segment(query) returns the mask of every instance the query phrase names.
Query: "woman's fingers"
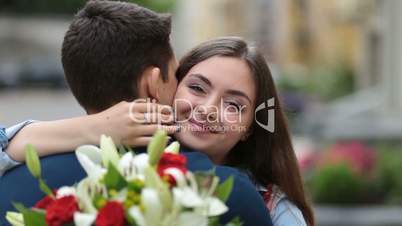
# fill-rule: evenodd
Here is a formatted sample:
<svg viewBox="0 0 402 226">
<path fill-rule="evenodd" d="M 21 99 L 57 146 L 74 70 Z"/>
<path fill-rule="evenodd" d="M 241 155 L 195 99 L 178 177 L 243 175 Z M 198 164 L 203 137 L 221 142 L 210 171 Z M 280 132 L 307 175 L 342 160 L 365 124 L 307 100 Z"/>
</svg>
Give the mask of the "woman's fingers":
<svg viewBox="0 0 402 226">
<path fill-rule="evenodd" d="M 128 146 L 136 147 L 147 146 L 150 142 L 152 139 L 151 135 L 146 137 L 140 137 L 127 141 L 128 142 L 124 145 L 130 145 Z M 168 138 L 171 139 L 171 137 Z"/>
<path fill-rule="evenodd" d="M 140 137 L 127 141 L 127 144 L 125 144 L 133 147 L 146 146 L 150 143 L 150 142 L 152 138 L 153 137 Z"/>
<path fill-rule="evenodd" d="M 147 112 L 150 113 L 154 113 L 169 114 L 167 115 L 173 114 L 173 109 L 172 107 L 168 105 L 164 105 L 150 102 L 143 102 L 145 103 L 139 102 L 131 102 L 130 105 L 130 112 L 133 113 L 143 113 Z"/>
<path fill-rule="evenodd" d="M 172 134 L 176 133 L 179 129 L 180 127 L 177 125 L 167 125 L 153 124 L 149 124 L 151 125 L 146 125 L 138 126 L 136 129 L 136 136 L 151 136 L 158 130 L 164 130 L 168 133 L 166 134 Z"/>
<path fill-rule="evenodd" d="M 144 124 L 156 123 L 157 124 L 170 124 L 174 123 L 174 116 L 171 114 L 153 113 L 146 112 L 142 113 L 135 113 L 131 115 L 130 116 L 133 121 L 137 123 Z"/>
</svg>

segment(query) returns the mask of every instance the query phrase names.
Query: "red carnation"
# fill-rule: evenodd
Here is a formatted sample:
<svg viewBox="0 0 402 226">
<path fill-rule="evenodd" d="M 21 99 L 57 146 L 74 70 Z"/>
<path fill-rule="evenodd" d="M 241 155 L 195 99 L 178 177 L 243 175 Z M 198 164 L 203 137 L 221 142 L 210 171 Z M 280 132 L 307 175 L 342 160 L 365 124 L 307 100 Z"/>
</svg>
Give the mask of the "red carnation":
<svg viewBox="0 0 402 226">
<path fill-rule="evenodd" d="M 100 209 L 98 215 L 96 219 L 96 226 L 121 226 L 126 225 L 125 214 L 125 212 L 123 206 L 119 202 L 113 201 L 108 201 L 104 207 Z"/>
<path fill-rule="evenodd" d="M 183 155 L 179 154 L 167 153 L 163 153 L 159 162 L 157 170 L 159 175 L 162 177 L 168 177 L 168 181 L 173 187 L 176 183 L 175 179 L 170 175 L 166 174 L 165 175 L 165 170 L 171 168 L 175 168 L 179 170 L 184 174 L 187 172 L 186 163 L 187 165 L 187 158 Z"/>
<path fill-rule="evenodd" d="M 59 199 L 54 200 L 52 203 L 50 203 L 46 209 L 46 215 L 45 219 L 48 226 L 60 226 L 66 223 L 72 222 L 73 220 L 74 213 L 79 210 L 79 209 L 78 205 L 74 196 L 70 195 L 71 196 L 65 196 Z"/>
</svg>

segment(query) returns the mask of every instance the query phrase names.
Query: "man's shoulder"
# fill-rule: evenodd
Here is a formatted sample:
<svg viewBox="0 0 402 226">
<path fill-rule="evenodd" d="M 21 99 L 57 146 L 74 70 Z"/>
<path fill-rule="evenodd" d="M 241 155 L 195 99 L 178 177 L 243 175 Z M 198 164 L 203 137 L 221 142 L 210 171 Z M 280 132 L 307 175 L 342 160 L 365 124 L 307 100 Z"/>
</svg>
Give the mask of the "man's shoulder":
<svg viewBox="0 0 402 226">
<path fill-rule="evenodd" d="M 85 176 L 84 172 L 77 159 L 74 152 L 68 152 L 70 153 L 57 154 L 44 157 L 40 158 L 42 173 L 43 178 L 51 184 L 55 181 L 58 182 L 57 185 L 64 181 L 69 182 L 68 178 L 69 179 L 73 179 L 75 181 Z M 21 178 L 25 178 L 34 179 L 30 174 L 26 164 L 22 164 L 6 172 L 2 177 L 1 183 L 5 183 L 6 182 L 11 184 L 15 182 L 16 183 L 20 183 Z"/>
</svg>

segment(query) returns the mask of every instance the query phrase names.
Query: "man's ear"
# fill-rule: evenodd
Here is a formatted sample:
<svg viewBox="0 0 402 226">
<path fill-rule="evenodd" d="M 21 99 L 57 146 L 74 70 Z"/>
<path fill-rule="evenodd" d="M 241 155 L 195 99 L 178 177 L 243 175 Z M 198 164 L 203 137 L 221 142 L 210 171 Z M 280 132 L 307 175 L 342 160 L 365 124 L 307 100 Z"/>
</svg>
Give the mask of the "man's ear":
<svg viewBox="0 0 402 226">
<path fill-rule="evenodd" d="M 157 100 L 158 102 L 160 98 L 159 87 L 160 89 L 160 84 L 163 80 L 162 79 L 162 75 L 160 69 L 157 67 L 148 67 L 144 72 L 144 74 L 141 82 L 140 83 L 143 88 L 145 88 L 145 96 Z"/>
</svg>

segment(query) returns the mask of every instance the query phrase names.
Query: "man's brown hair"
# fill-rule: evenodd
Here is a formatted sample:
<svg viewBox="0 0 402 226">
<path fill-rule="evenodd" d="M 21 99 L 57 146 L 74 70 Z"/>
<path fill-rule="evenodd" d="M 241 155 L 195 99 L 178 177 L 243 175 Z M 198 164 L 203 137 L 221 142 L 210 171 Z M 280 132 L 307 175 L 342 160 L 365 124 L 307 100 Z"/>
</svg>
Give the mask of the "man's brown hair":
<svg viewBox="0 0 402 226">
<path fill-rule="evenodd" d="M 171 16 L 157 13 L 132 3 L 109 1 L 98 1 L 94 0 L 87 3 L 75 16 L 64 38 L 62 49 L 62 63 L 67 81 L 74 95 L 82 107 L 89 111 L 101 111 L 123 100 L 130 101 L 138 97 L 137 84 L 141 75 L 147 67 L 152 66 L 159 67 L 165 80 L 167 79 L 169 61 L 173 56 L 169 38 L 171 30 Z"/>
</svg>

